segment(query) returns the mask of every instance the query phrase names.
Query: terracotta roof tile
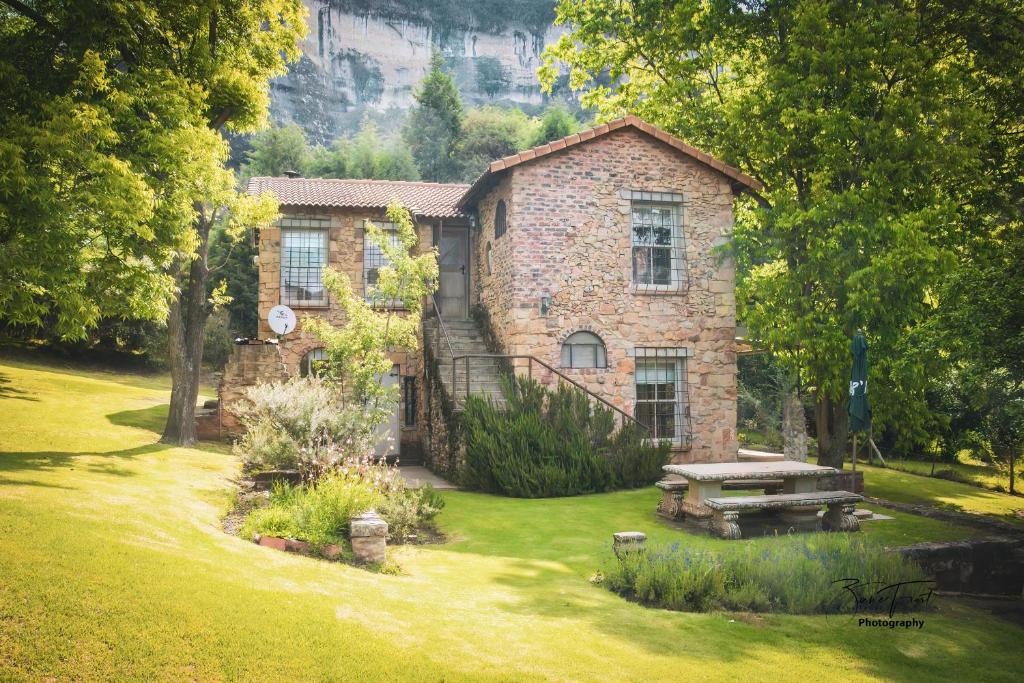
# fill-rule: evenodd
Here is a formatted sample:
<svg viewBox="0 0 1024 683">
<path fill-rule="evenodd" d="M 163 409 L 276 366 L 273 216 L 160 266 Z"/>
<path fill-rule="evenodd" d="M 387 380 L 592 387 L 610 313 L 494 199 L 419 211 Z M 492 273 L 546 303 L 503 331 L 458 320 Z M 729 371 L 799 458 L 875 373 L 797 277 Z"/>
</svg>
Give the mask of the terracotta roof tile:
<svg viewBox="0 0 1024 683">
<path fill-rule="evenodd" d="M 417 215 L 430 217 L 445 218 L 460 216 L 458 202 L 468 189 L 468 185 L 419 182 L 346 179 L 317 179 L 277 177 L 252 177 L 246 187 L 249 194 L 260 194 L 267 192 L 274 194 L 282 205 L 291 206 L 333 208 L 386 208 L 392 200 L 397 200 Z"/>
</svg>

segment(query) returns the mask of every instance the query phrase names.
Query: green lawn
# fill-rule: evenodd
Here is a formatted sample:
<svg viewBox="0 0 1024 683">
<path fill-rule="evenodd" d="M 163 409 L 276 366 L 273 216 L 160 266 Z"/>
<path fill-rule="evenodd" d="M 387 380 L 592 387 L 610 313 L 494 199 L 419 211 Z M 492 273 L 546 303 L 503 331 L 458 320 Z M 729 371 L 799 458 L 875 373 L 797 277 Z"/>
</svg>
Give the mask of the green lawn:
<svg viewBox="0 0 1024 683">
<path fill-rule="evenodd" d="M 1005 491 L 1009 486 L 1009 467 L 1000 468 L 994 465 L 970 458 L 965 454 L 961 454 L 960 459 L 956 462 L 937 462 L 934 469 L 937 473 L 946 470 L 952 470 L 965 481 L 983 487 L 994 490 L 998 487 Z M 932 468 L 932 462 L 924 460 L 903 460 L 897 459 L 888 461 L 888 465 L 893 469 L 905 470 L 913 473 L 927 476 L 931 474 Z M 1022 487 L 1020 464 L 1016 468 L 1016 486 L 1018 490 Z M 1024 497 L 1019 505 L 1024 508 Z"/>
<path fill-rule="evenodd" d="M 542 501 L 513 500 L 466 493 L 450 493 L 440 522 L 452 540 L 447 545 L 399 548 L 394 554 L 405 574 L 388 576 L 266 549 L 220 532 L 219 523 L 238 464 L 224 446 L 173 449 L 156 443 L 168 389 L 151 379 L 0 361 L 0 675 L 0 679 L 107 679 L 596 680 L 819 680 L 930 680 L 956 672 L 979 681 L 1014 680 L 1023 630 L 945 599 L 919 632 L 860 629 L 848 618 L 673 613 L 636 606 L 587 582 L 607 554 L 612 530 L 639 529 L 660 540 L 722 549 L 726 542 L 687 534 L 654 521 L 655 490 Z M 969 530 L 913 516 L 897 515 L 897 521 L 865 524 L 865 533 L 887 543 L 963 537 Z"/>
</svg>

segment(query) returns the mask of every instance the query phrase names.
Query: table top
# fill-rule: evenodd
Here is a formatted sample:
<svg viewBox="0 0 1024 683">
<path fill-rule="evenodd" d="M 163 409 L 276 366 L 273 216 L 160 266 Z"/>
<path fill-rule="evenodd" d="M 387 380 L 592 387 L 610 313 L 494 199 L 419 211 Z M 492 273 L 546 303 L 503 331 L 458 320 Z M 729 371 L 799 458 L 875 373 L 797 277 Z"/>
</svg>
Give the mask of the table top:
<svg viewBox="0 0 1024 683">
<path fill-rule="evenodd" d="M 665 472 L 682 476 L 691 481 L 721 481 L 735 479 L 770 479 L 808 477 L 818 477 L 837 472 L 834 468 L 815 465 L 798 461 L 772 461 L 770 462 L 736 462 L 701 464 L 680 464 L 662 466 Z"/>
</svg>

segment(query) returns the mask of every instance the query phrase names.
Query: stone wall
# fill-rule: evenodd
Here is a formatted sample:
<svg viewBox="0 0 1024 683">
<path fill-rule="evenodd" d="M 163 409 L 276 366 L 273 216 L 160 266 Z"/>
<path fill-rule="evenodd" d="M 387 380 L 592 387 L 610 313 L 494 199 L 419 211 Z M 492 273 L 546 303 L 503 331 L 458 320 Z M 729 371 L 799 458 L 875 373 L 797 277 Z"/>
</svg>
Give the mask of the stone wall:
<svg viewBox="0 0 1024 683">
<path fill-rule="evenodd" d="M 673 452 L 675 462 L 736 460 L 735 265 L 712 251 L 730 239 L 734 195 L 728 178 L 633 128 L 624 128 L 541 159 L 516 166 L 479 202 L 480 227 L 474 249 L 477 298 L 489 308 L 493 325 L 508 353 L 533 355 L 558 368 L 562 341 L 576 330 L 591 330 L 607 345 L 608 368 L 564 371 L 629 414 L 634 414 L 636 347 L 684 348 L 690 355 L 686 363 L 693 446 Z M 632 192 L 671 193 L 682 196 L 686 286 L 675 291 L 641 292 L 632 283 L 630 208 Z M 507 200 L 507 233 L 494 239 L 494 207 L 501 198 Z M 551 297 L 550 310 L 542 316 L 541 296 Z M 491 273 L 487 274 L 486 249 L 491 242 Z"/>
<path fill-rule="evenodd" d="M 417 423 L 421 426 L 423 464 L 432 471 L 453 481 L 457 480 L 463 448 L 458 431 L 459 423 L 452 404 L 437 374 L 437 364 L 428 346 L 424 354 L 424 364 L 427 371 L 420 376 L 420 399 L 418 403 Z"/>
<path fill-rule="evenodd" d="M 249 344 L 234 346 L 220 383 L 218 390 L 218 409 L 220 413 L 220 424 L 221 438 L 241 435 L 243 428 L 231 408 L 243 398 L 245 389 L 262 382 L 267 383 L 283 381 L 289 377 L 289 373 L 283 361 L 278 344 Z"/>
<path fill-rule="evenodd" d="M 949 542 L 924 543 L 893 549 L 898 553 L 918 563 L 929 577 L 935 581 L 937 590 L 989 595 L 1003 595 L 1021 597 L 1024 593 L 1024 539 L 991 538 Z"/>
<path fill-rule="evenodd" d="M 313 213 L 289 207 L 282 207 L 282 217 L 312 218 L 322 220 L 328 227 L 329 265 L 347 274 L 355 291 L 363 292 L 364 224 L 366 220 L 386 221 L 385 212 L 363 209 L 327 209 Z M 274 336 L 267 323 L 267 316 L 271 308 L 281 303 L 281 228 L 274 227 L 260 231 L 258 257 L 260 338 L 269 338 Z M 280 342 L 281 356 L 289 374 L 298 375 L 303 357 L 312 350 L 322 346 L 318 339 L 302 330 L 302 321 L 309 317 L 321 317 L 336 325 L 343 325 L 346 317 L 334 299 L 330 297 L 326 307 L 293 307 L 299 322 L 296 331 L 287 334 Z M 405 409 L 401 378 L 399 384 L 400 447 L 404 460 L 417 459 L 420 449 L 420 435 L 416 426 L 406 426 L 404 420 Z M 400 378 L 422 376 L 420 352 L 398 352 L 390 354 L 391 360 L 399 366 Z M 420 250 L 431 249 L 433 225 L 421 221 L 417 226 Z M 417 341 L 422 346 L 422 334 Z"/>
</svg>

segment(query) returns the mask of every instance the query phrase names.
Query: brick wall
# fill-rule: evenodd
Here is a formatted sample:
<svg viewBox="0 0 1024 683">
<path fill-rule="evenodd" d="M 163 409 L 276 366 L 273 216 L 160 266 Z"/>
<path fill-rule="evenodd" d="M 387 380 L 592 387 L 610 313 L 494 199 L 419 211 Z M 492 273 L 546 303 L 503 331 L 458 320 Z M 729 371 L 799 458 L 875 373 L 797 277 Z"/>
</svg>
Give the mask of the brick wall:
<svg viewBox="0 0 1024 683">
<path fill-rule="evenodd" d="M 626 128 L 510 170 L 478 204 L 481 230 L 474 237 L 475 298 L 489 307 L 494 328 L 509 353 L 533 355 L 558 368 L 562 340 L 576 330 L 590 330 L 602 338 L 607 348 L 608 368 L 564 371 L 631 415 L 635 398 L 635 347 L 681 347 L 692 353 L 686 364 L 693 439 L 691 449 L 675 451 L 675 461 L 731 461 L 736 459 L 736 385 L 734 265 L 711 251 L 727 240 L 733 223 L 733 194 L 727 178 L 634 129 Z M 687 287 L 679 291 L 652 293 L 636 292 L 632 280 L 630 210 L 632 191 L 682 194 Z M 494 239 L 493 209 L 500 198 L 506 200 L 508 232 Z M 541 295 L 551 296 L 551 308 L 545 317 L 540 312 Z M 488 274 L 485 260 L 488 242 L 491 250 L 491 270 Z"/>
</svg>

